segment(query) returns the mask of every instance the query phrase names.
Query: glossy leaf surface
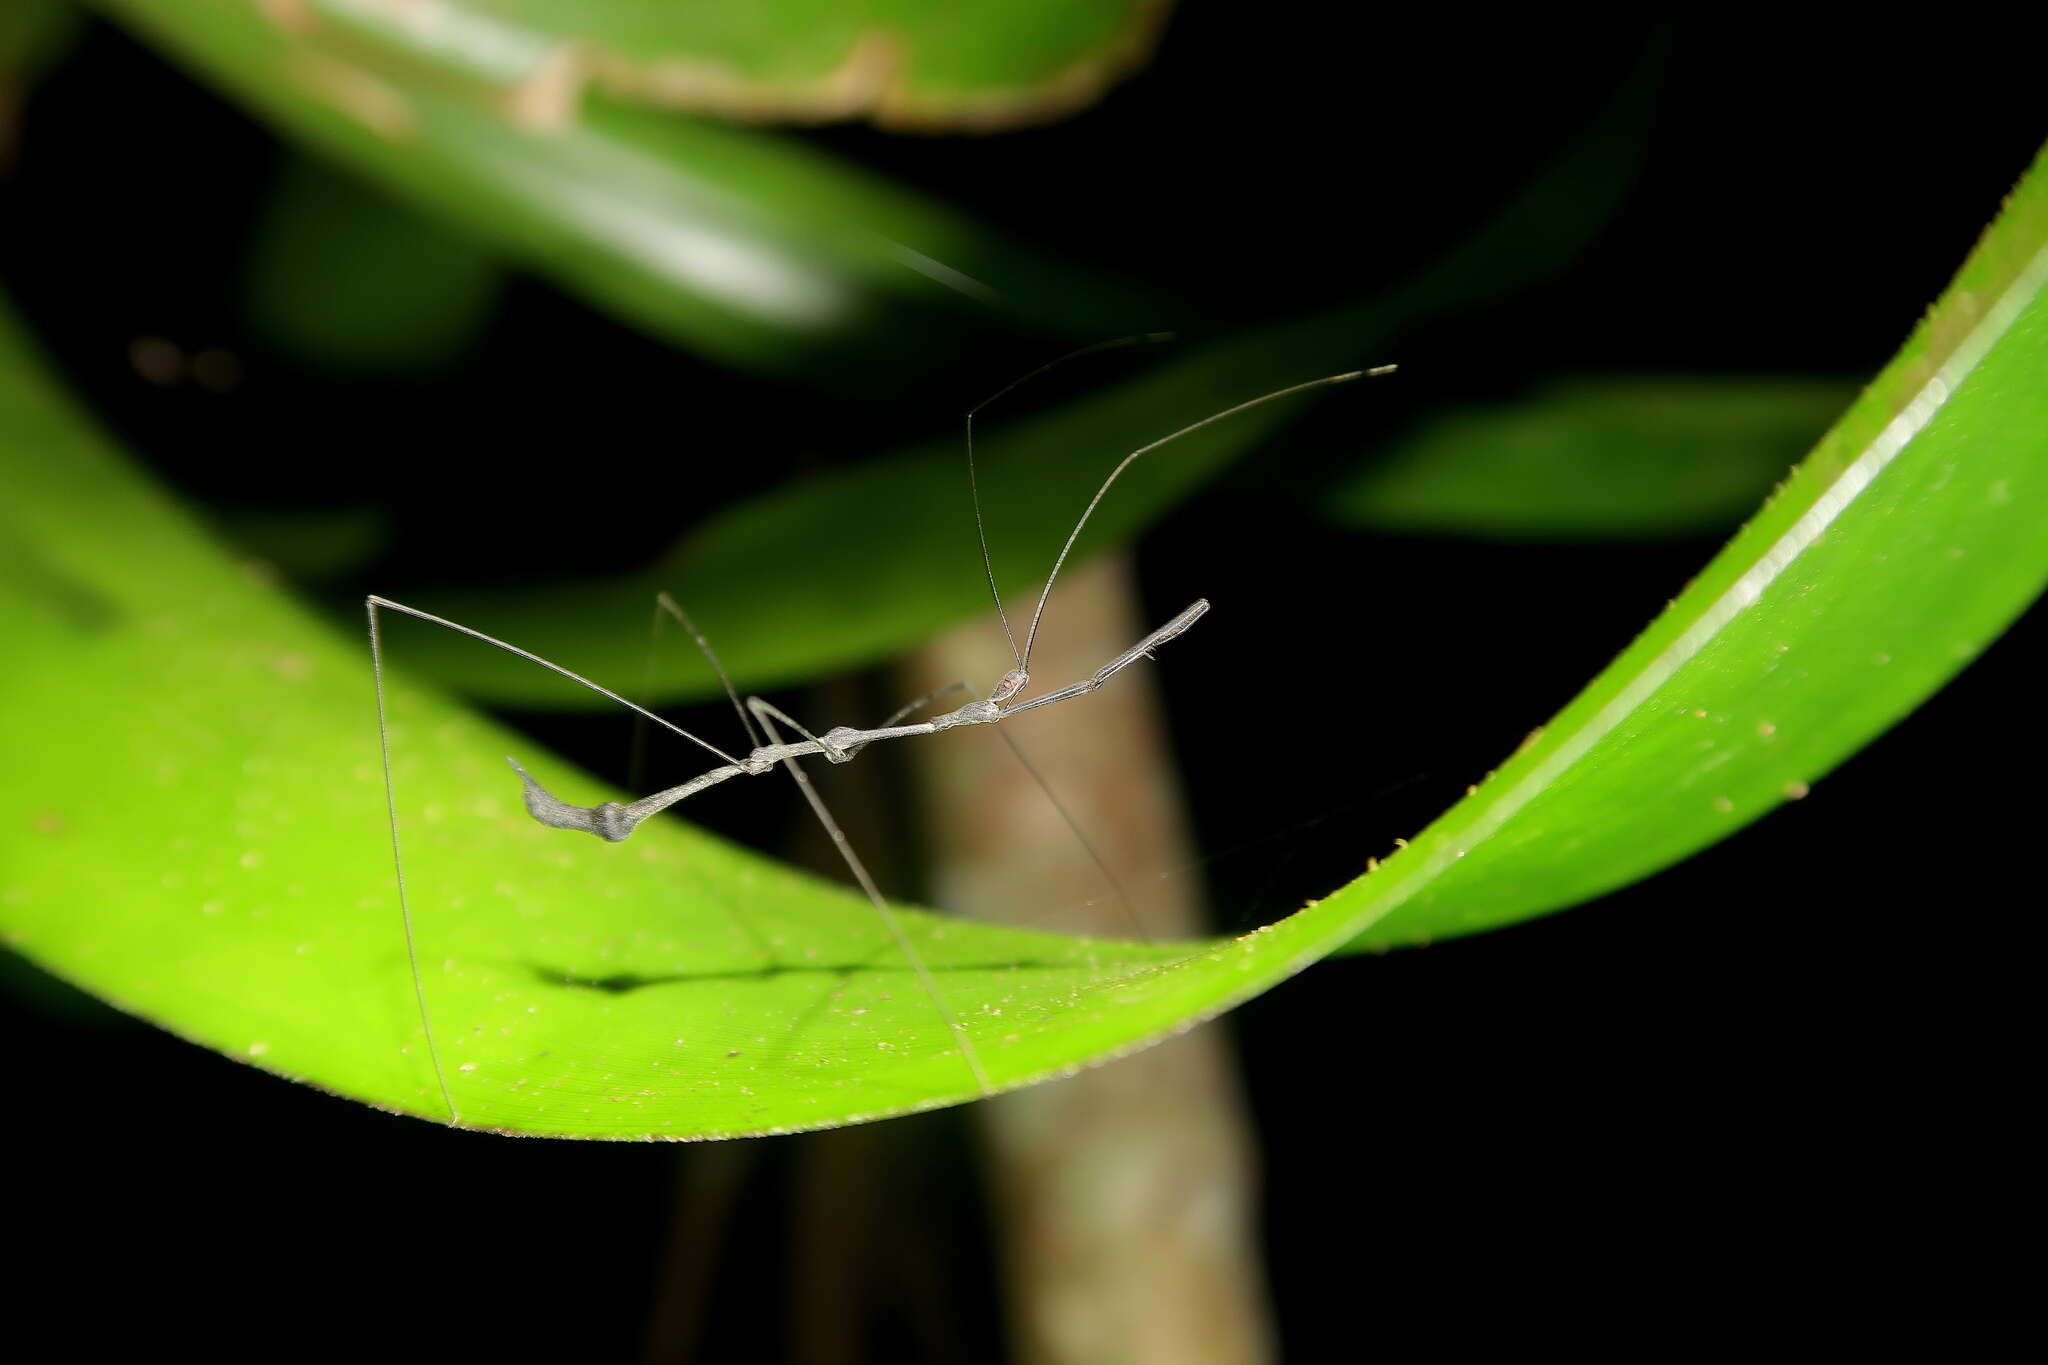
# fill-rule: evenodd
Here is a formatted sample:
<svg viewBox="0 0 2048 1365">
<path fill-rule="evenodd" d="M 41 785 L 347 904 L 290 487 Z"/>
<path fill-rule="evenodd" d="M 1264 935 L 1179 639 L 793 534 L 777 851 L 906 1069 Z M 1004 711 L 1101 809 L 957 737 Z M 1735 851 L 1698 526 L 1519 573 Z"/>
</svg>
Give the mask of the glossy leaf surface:
<svg viewBox="0 0 2048 1365">
<path fill-rule="evenodd" d="M 792 140 L 592 97 L 570 117 L 538 118 L 497 92 L 315 29 L 305 34 L 273 24 L 243 0 L 104 0 L 105 7 L 142 37 L 189 65 L 286 135 L 652 334 L 737 365 L 807 376 L 858 376 L 873 357 L 865 341 L 904 328 L 938 329 L 985 317 L 1090 338 L 1131 330 L 1132 295 L 1111 283 L 1043 259 L 943 209 Z"/>
<path fill-rule="evenodd" d="M 1675 863 L 1792 798 L 1903 716 L 1977 655 L 2048 583 L 2048 177 L 2038 161 L 1928 319 L 1764 508 L 1620 657 L 1492 776 L 1384 867 L 1402 902 L 1353 946 L 1385 946 L 1480 930 L 1583 901 Z M 1348 904 L 1372 901 L 1375 877 L 1334 898 Z"/>
<path fill-rule="evenodd" d="M 985 0 L 970 7 L 937 6 L 921 0 L 753 0 L 743 5 L 651 5 L 639 0 L 445 0 L 429 9 L 404 0 L 306 0 L 296 21 L 391 47 L 422 65 L 472 77 L 507 91 L 543 89 L 559 101 L 589 87 L 667 107 L 758 121 L 868 118 L 890 128 L 983 131 L 1047 121 L 1084 106 L 1147 57 L 1169 7 L 1165 0 Z"/>
</svg>

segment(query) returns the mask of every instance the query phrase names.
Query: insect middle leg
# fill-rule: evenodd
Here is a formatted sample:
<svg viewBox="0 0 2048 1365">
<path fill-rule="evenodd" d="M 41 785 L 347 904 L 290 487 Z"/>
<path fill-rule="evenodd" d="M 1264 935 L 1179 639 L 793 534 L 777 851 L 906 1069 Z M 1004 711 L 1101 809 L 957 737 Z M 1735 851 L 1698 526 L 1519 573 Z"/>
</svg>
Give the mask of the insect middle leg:
<svg viewBox="0 0 2048 1365">
<path fill-rule="evenodd" d="M 850 749 L 834 737 L 859 733 L 847 727 L 835 727 L 822 737 L 814 734 L 788 714 L 758 695 L 750 695 L 746 700 L 746 705 L 768 734 L 773 735 L 772 720 L 779 720 L 790 727 L 805 739 L 818 744 L 829 762 L 837 764 L 849 761 L 862 746 L 856 745 Z"/>
</svg>

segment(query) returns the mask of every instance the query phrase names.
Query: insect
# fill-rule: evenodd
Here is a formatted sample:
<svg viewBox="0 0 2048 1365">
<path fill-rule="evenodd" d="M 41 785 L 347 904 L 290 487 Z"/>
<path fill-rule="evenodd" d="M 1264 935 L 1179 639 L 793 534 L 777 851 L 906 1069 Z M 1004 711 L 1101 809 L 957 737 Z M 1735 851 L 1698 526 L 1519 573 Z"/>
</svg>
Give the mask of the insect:
<svg viewBox="0 0 2048 1365">
<path fill-rule="evenodd" d="M 450 1114 L 459 1120 L 431 1023 L 405 875 L 395 792 L 384 672 L 381 612 L 393 611 L 464 635 L 555 672 L 697 746 L 719 761 L 693 778 L 630 802 L 577 806 L 548 791 L 512 756 L 506 759 L 519 780 L 527 813 L 544 826 L 622 843 L 648 818 L 730 779 L 787 769 L 949 1031 L 978 1089 L 986 1095 L 994 1090 L 971 1041 L 938 990 L 924 961 L 798 760 L 819 755 L 834 765 L 849 762 L 872 744 L 985 725 L 1090 694 L 1128 667 L 1183 634 L 1210 609 L 1200 598 L 1086 677 L 1028 698 L 1030 661 L 1052 588 L 1089 520 L 1109 490 L 1133 463 L 1156 449 L 1252 408 L 1299 393 L 1393 370 L 1385 366 L 1297 383 L 1225 409 L 1129 452 L 1108 474 L 1084 508 L 1056 558 L 1031 614 L 1020 648 L 996 585 L 974 473 L 971 412 L 968 431 L 968 471 L 983 566 L 1014 664 L 985 695 L 925 721 L 907 719 L 949 693 L 968 690 L 965 683 L 952 683 L 912 702 L 873 728 L 837 726 L 819 735 L 762 697 L 740 698 L 710 645 L 679 604 L 663 592 L 657 608 L 683 626 L 718 675 L 752 747 L 736 755 L 606 687 L 508 641 L 412 606 L 373 594 L 365 600 L 391 846 L 413 994 L 434 1074 Z"/>
</svg>

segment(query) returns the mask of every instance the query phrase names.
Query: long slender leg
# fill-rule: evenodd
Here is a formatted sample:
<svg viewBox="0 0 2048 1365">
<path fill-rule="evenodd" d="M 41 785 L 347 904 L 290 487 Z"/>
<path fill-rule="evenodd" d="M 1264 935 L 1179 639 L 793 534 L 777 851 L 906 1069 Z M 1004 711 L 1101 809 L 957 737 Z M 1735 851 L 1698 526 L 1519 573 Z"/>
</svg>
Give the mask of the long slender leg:
<svg viewBox="0 0 2048 1365">
<path fill-rule="evenodd" d="M 716 675 L 732 706 L 752 747 L 760 747 L 765 741 L 746 708 L 742 705 L 730 678 L 707 638 L 667 590 L 657 591 L 646 666 L 641 693 L 651 702 L 654 692 L 658 646 L 663 622 L 672 618 L 687 633 Z M 629 764 L 628 790 L 642 790 L 646 785 L 646 747 L 647 723 L 644 717 L 636 715 Z"/>
<path fill-rule="evenodd" d="M 770 717 L 788 725 L 805 739 L 818 744 L 829 761 L 836 764 L 848 761 L 861 745 L 850 751 L 829 739 L 815 735 L 786 713 L 759 696 L 749 696 L 746 700 L 747 706 L 770 734 L 775 733 Z"/>
<path fill-rule="evenodd" d="M 1152 650 L 1183 633 L 1210 608 L 1207 600 L 1200 600 L 1103 666 L 1092 677 L 1022 703 L 1004 707 L 1005 716 L 1091 693 L 1138 659 L 1151 657 Z M 1111 885 L 1139 939 L 1146 937 L 1143 926 L 1128 892 L 1044 778 L 1037 772 L 1008 733 L 1003 736 L 1020 762 L 1026 767 L 1070 830 Z"/>
<path fill-rule="evenodd" d="M 936 689 L 908 703 L 894 712 L 875 728 L 885 729 L 893 726 L 945 695 L 956 691 L 967 692 L 970 686 L 964 681 L 956 681 Z"/>
<path fill-rule="evenodd" d="M 743 706 L 731 680 L 705 636 L 666 590 L 657 593 L 657 612 L 671 615 L 691 637 L 717 676 L 753 747 L 761 747 L 767 743 L 765 736 L 756 727 L 747 709 Z"/>
<path fill-rule="evenodd" d="M 1129 892 L 1080 823 L 1071 813 L 1054 788 L 1025 753 L 1012 735 L 998 727 L 997 732 L 1018 762 L 1033 780 L 1061 820 L 1112 889 L 1132 929 L 1134 938 L 1142 941 L 1149 937 Z"/>
<path fill-rule="evenodd" d="M 395 876 L 409 969 L 422 1030 L 437 1084 L 453 1124 L 460 1122 L 432 1026 L 405 875 L 393 777 L 383 661 L 381 610 L 388 609 L 462 634 L 539 665 L 627 707 L 638 716 L 688 740 L 724 760 L 729 766 L 626 807 L 611 802 L 592 808 L 572 807 L 544 791 L 515 760 L 509 760 L 523 782 L 528 811 L 544 824 L 588 832 L 613 841 L 623 839 L 646 817 L 714 782 L 746 770 L 745 764 L 716 746 L 583 676 L 512 644 L 456 622 L 377 595 L 365 599 L 379 732 L 379 742 Z M 742 711 L 742 720 L 751 736 L 753 728 Z M 685 626 L 703 643 L 686 619 Z"/>
<path fill-rule="evenodd" d="M 381 599 L 370 597 L 366 603 L 381 762 L 396 885 L 401 914 L 407 960 L 419 1018 L 435 1078 L 452 1124 L 460 1124 L 459 1112 L 453 1100 L 434 1035 L 419 960 L 417 944 L 403 862 L 393 776 L 379 609 Z"/>
<path fill-rule="evenodd" d="M 651 727 L 643 716 L 634 714 L 628 748 L 626 788 L 632 791 L 646 790 L 650 780 L 649 760 Z M 656 692 L 663 636 L 664 614 L 657 600 L 649 627 L 648 641 L 639 694 L 641 705 L 653 710 L 657 704 Z"/>
<path fill-rule="evenodd" d="M 959 1021 L 938 991 L 935 979 L 907 936 L 844 832 L 796 759 L 783 759 L 785 766 L 902 954 L 911 965 L 929 999 L 941 1015 L 983 1095 L 993 1090 L 975 1049 Z M 657 600 L 662 608 L 672 612 L 698 645 L 717 674 L 758 748 L 783 742 L 773 723 L 779 718 L 804 737 L 820 745 L 829 760 L 842 763 L 866 746 L 842 749 L 817 736 L 763 698 L 751 695 L 743 706 L 707 640 L 665 592 Z M 940 688 L 900 709 L 876 729 L 887 729 L 947 692 L 966 687 L 962 682 Z M 752 720 L 759 719 L 759 732 Z"/>
<path fill-rule="evenodd" d="M 911 965 L 929 999 L 943 1019 L 982 1094 L 994 1093 L 977 1053 L 958 1018 L 939 992 L 935 978 L 908 937 L 839 824 L 829 811 L 807 775 L 793 758 L 782 760 L 816 816 L 883 923 L 902 955 Z M 770 716 L 781 714 L 764 703 L 756 713 L 774 743 L 782 743 Z"/>
<path fill-rule="evenodd" d="M 698 736 L 677 726 L 620 695 L 570 670 L 514 645 L 458 623 L 392 600 L 373 595 L 366 599 L 373 621 L 378 608 L 387 608 L 451 630 L 495 647 L 548 669 L 620 704 L 667 730 L 703 748 L 727 763 L 739 763 L 739 759 Z"/>
<path fill-rule="evenodd" d="M 1052 786 L 1009 733 L 999 729 L 997 733 L 1064 823 L 1110 886 L 1133 929 L 1134 937 L 1142 940 L 1147 936 L 1133 901 L 1125 887 Z M 956 691 L 971 691 L 965 681 L 956 681 L 936 689 L 905 705 L 884 721 L 878 728 L 888 728 L 943 696 Z M 864 746 L 854 746 L 848 753 L 857 755 Z"/>
</svg>

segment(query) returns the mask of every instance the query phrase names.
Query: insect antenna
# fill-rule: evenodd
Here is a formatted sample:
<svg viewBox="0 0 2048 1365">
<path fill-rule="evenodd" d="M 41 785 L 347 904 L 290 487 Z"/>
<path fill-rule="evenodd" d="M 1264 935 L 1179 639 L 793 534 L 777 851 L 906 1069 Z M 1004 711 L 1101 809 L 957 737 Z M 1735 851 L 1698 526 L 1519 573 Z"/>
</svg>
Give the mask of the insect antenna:
<svg viewBox="0 0 2048 1365">
<path fill-rule="evenodd" d="M 994 574 L 979 494 L 974 447 L 974 425 L 976 416 L 985 409 L 1021 387 L 1070 362 L 1096 354 L 1137 345 L 1162 343 L 1175 339 L 1172 332 L 1155 332 L 1122 337 L 1092 344 L 1059 356 L 1016 379 L 970 408 L 965 417 L 966 460 L 978 542 L 988 586 L 1014 661 L 1021 670 L 1025 657 L 1019 653 Z"/>
<path fill-rule="evenodd" d="M 1071 362 L 1097 354 L 1137 345 L 1165 343 L 1175 339 L 1175 333 L 1163 331 L 1126 336 L 1088 345 L 1050 360 L 1016 379 L 970 408 L 965 417 L 965 449 L 977 539 L 986 579 L 1002 630 L 1018 671 L 1023 672 L 1025 658 L 1019 651 L 994 573 L 979 492 L 974 447 L 974 421 L 982 411 L 1023 386 Z M 1146 938 L 1142 920 L 1126 887 L 1055 790 L 1007 730 L 997 730 L 1002 741 L 1037 786 L 1110 887 L 1137 939 Z"/>
<path fill-rule="evenodd" d="M 1134 450 L 1123 458 L 1096 490 L 1060 551 L 1036 604 L 1019 661 L 1019 669 L 1028 669 L 1029 659 L 1048 599 L 1056 578 L 1091 516 L 1109 489 L 1136 460 L 1156 449 L 1242 412 L 1297 393 L 1393 372 L 1396 366 L 1384 365 L 1368 369 L 1342 373 L 1287 386 L 1220 411 Z"/>
</svg>

